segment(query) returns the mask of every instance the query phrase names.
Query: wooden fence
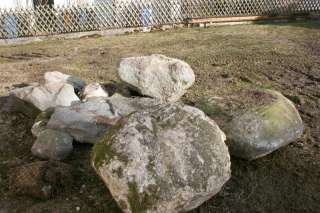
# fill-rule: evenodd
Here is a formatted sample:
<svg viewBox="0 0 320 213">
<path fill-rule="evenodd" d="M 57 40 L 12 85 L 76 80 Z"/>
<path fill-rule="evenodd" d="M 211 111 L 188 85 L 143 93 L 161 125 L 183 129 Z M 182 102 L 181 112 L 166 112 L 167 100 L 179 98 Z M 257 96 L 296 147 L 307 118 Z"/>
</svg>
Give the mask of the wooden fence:
<svg viewBox="0 0 320 213">
<path fill-rule="evenodd" d="M 91 5 L 82 5 L 66 7 L 56 7 L 53 5 L 39 5 L 35 8 L 31 9 L 10 9 L 0 10 L 0 39 L 33 36 L 59 34 L 63 33 L 91 31 L 130 27 L 150 26 L 163 25 L 177 23 L 182 23 L 187 19 L 197 18 L 218 17 L 257 16 L 283 16 L 304 15 L 316 11 L 320 11 L 320 0 L 107 0 Z"/>
</svg>

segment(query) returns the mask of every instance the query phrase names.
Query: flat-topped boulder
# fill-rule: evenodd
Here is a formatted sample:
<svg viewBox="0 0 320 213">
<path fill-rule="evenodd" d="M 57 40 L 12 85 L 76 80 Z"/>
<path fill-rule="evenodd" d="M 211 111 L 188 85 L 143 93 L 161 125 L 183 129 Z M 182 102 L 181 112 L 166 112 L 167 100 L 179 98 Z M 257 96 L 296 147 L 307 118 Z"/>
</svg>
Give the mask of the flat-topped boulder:
<svg viewBox="0 0 320 213">
<path fill-rule="evenodd" d="M 68 107 L 57 107 L 48 122 L 47 128 L 58 129 L 65 131 L 72 135 L 76 141 L 86 143 L 95 143 L 104 133 L 108 129 L 116 124 L 119 119 L 135 111 L 142 110 L 158 104 L 155 100 L 148 98 L 127 98 L 117 94 L 109 98 L 98 98 L 90 99 L 85 102 L 80 102 Z"/>
<path fill-rule="evenodd" d="M 293 103 L 280 93 L 272 90 L 266 90 L 247 89 L 222 97 L 202 97 L 196 106 L 204 111 L 208 115 L 218 123 L 222 130 L 226 133 L 227 141 L 231 155 L 250 160 L 262 157 L 298 139 L 303 134 L 304 126 L 301 118 Z"/>
<path fill-rule="evenodd" d="M 193 84 L 195 80 L 195 76 L 193 70 L 186 62 L 176 59 L 167 57 L 163 55 L 155 54 L 148 56 L 125 58 L 121 61 L 118 71 L 120 79 L 127 84 L 133 89 L 143 95 L 159 99 L 159 100 L 167 102 L 174 102 L 180 99 Z"/>
<path fill-rule="evenodd" d="M 152 212 L 163 213 L 188 211 L 197 207 L 217 193 L 230 177 L 230 158 L 228 149 L 224 142 L 225 136 L 215 122 L 198 109 L 178 104 L 165 104 L 148 111 L 141 111 L 133 113 L 119 121 L 112 131 L 108 131 L 104 136 L 94 147 L 92 153 L 92 164 L 96 171 L 105 183 L 116 201 L 124 212 Z"/>
</svg>

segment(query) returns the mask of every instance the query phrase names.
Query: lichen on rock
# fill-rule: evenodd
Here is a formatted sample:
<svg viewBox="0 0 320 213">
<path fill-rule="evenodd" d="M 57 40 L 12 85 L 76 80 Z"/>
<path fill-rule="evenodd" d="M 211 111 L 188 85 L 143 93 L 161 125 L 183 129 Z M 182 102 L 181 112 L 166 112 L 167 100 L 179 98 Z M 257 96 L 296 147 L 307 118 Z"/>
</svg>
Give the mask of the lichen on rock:
<svg viewBox="0 0 320 213">
<path fill-rule="evenodd" d="M 134 112 L 120 122 L 112 132 L 107 132 L 104 138 L 99 141 L 95 146 L 92 153 L 92 163 L 96 171 L 104 181 L 117 202 L 124 212 L 177 212 L 190 210 L 198 206 L 218 192 L 226 181 L 230 178 L 230 159 L 227 147 L 224 142 L 225 136 L 216 124 L 202 112 L 195 108 L 178 104 L 164 104 L 149 110 Z"/>
<path fill-rule="evenodd" d="M 227 136 L 227 143 L 232 155 L 250 160 L 262 157 L 286 145 L 300 137 L 304 129 L 302 120 L 298 112 L 292 102 L 286 98 L 280 93 L 272 90 L 252 89 L 246 89 L 235 93 L 221 97 L 204 97 L 200 99 L 196 105 L 218 123 Z"/>
</svg>

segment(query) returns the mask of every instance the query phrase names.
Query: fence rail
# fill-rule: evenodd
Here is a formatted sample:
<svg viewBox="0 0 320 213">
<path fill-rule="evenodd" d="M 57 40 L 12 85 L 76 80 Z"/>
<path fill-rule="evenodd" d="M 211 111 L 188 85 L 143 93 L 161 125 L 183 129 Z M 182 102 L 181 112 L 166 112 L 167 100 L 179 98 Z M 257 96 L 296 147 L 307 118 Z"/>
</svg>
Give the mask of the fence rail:
<svg viewBox="0 0 320 213">
<path fill-rule="evenodd" d="M 315 11 L 320 11 L 320 0 L 106 0 L 92 5 L 81 5 L 65 7 L 55 7 L 51 5 L 39 5 L 32 9 L 12 9 L 0 10 L 0 38 L 11 38 L 33 36 L 58 34 L 62 33 L 101 30 L 130 27 L 149 26 L 161 25 L 177 23 L 182 23 L 185 19 L 192 18 L 199 18 L 229 16 L 287 16 L 305 14 Z"/>
</svg>

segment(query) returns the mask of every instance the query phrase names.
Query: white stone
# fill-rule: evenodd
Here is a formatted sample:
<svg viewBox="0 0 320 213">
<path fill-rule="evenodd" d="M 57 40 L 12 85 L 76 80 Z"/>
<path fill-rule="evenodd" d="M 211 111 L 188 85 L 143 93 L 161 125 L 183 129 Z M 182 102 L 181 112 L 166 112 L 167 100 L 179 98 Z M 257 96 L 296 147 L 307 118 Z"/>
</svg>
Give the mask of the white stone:
<svg viewBox="0 0 320 213">
<path fill-rule="evenodd" d="M 19 98 L 32 104 L 42 111 L 44 111 L 50 108 L 53 108 L 57 106 L 70 106 L 74 102 L 81 101 L 75 93 L 74 88 L 70 84 L 62 83 L 48 83 L 44 85 L 34 86 L 30 86 L 22 88 L 15 89 L 11 91 L 11 94 Z"/>
<path fill-rule="evenodd" d="M 84 89 L 83 93 L 83 97 L 84 101 L 85 101 L 91 98 L 105 98 L 109 97 L 108 92 L 98 83 L 94 83 L 87 85 Z"/>
<path fill-rule="evenodd" d="M 44 74 L 44 78 L 46 83 L 67 83 L 72 85 L 75 89 L 80 90 L 86 85 L 85 81 L 82 80 L 74 76 L 68 75 L 57 71 L 53 71 L 51 72 L 47 72 Z"/>
<path fill-rule="evenodd" d="M 155 54 L 150 56 L 124 58 L 121 62 L 118 71 L 120 79 L 134 89 L 144 95 L 159 99 L 159 100 L 167 102 L 173 102 L 177 101 L 186 93 L 187 89 L 191 87 L 195 80 L 195 76 L 191 67 L 185 62 L 177 59 Z"/>
</svg>

